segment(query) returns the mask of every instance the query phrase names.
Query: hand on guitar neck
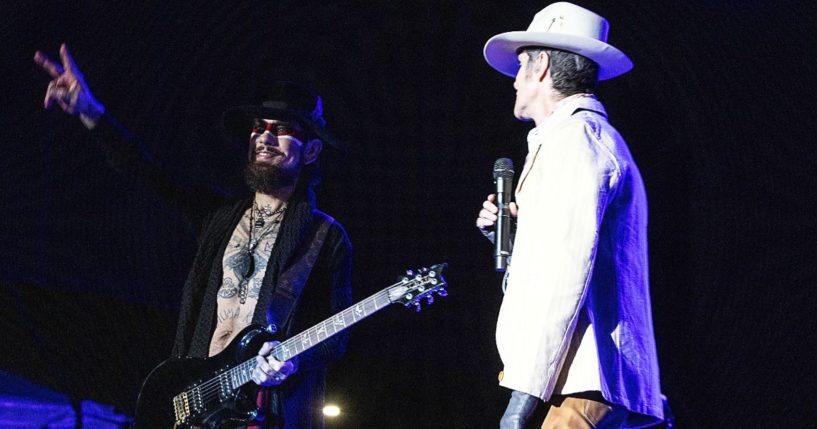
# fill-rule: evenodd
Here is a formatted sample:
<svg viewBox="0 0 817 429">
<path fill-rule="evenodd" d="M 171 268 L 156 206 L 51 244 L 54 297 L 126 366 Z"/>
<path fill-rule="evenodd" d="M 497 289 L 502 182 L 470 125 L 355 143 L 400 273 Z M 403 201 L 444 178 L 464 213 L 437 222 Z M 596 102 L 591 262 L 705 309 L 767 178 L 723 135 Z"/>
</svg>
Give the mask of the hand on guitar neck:
<svg viewBox="0 0 817 429">
<path fill-rule="evenodd" d="M 283 362 L 276 359 L 272 354 L 273 349 L 280 344 L 279 340 L 278 341 L 265 342 L 259 351 L 256 358 L 257 364 L 251 375 L 253 381 L 260 386 L 276 386 L 282 384 L 289 376 L 297 371 L 297 357 Z"/>
</svg>

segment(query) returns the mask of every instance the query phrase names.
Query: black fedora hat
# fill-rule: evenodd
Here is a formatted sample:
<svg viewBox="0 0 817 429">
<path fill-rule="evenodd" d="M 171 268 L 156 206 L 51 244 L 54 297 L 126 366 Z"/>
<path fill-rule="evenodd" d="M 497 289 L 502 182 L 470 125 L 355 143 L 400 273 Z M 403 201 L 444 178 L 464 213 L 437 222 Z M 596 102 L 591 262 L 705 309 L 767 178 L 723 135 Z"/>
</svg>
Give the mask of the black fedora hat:
<svg viewBox="0 0 817 429">
<path fill-rule="evenodd" d="M 249 135 L 254 118 L 270 119 L 295 120 L 325 143 L 343 153 L 345 149 L 344 145 L 331 134 L 326 128 L 326 122 L 323 116 L 322 100 L 319 95 L 304 85 L 288 81 L 277 81 L 262 90 L 260 104 L 254 105 L 234 106 L 223 113 L 223 125 L 226 131 L 232 136 L 243 139 Z"/>
</svg>

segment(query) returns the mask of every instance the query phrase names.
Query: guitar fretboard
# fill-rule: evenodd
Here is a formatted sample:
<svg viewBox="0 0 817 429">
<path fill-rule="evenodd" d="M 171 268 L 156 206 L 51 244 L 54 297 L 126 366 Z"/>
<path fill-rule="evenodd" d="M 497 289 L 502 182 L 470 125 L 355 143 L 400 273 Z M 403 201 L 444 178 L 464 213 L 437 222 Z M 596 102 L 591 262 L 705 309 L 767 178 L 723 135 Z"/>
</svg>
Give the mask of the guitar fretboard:
<svg viewBox="0 0 817 429">
<path fill-rule="evenodd" d="M 415 304 L 419 308 L 419 300 L 424 297 L 431 299 L 431 293 L 436 292 L 443 296 L 445 283 L 441 276 L 441 271 L 446 264 L 433 265 L 430 270 L 423 268 L 420 273 L 412 278 L 406 277 L 363 300 L 279 344 L 270 353 L 279 361 L 290 360 L 389 305 L 397 302 L 407 305 Z M 178 394 L 172 399 L 177 425 L 183 424 L 228 398 L 240 387 L 252 381 L 251 375 L 256 366 L 256 356 L 229 369 L 225 369 L 212 378 Z"/>
<path fill-rule="evenodd" d="M 411 288 L 428 281 L 428 278 L 414 278 L 398 282 L 382 290 L 285 341 L 274 348 L 270 353 L 279 361 L 289 360 L 316 346 L 330 337 L 342 331 L 389 305 Z M 217 390 L 220 396 L 227 396 L 236 389 L 251 381 L 251 374 L 256 366 L 256 358 L 254 357 L 207 381 L 198 386 L 184 392 L 174 398 L 174 404 L 177 410 L 177 416 L 191 414 L 185 410 L 204 408 L 204 403 L 211 396 L 210 392 L 203 392 L 202 388 L 212 391 Z"/>
<path fill-rule="evenodd" d="M 358 322 L 392 303 L 388 293 L 401 283 L 396 283 L 323 321 L 311 327 L 297 335 L 284 341 L 273 349 L 271 353 L 277 360 L 282 361 L 290 360 Z M 232 373 L 229 379 L 231 384 L 230 388 L 235 389 L 251 381 L 250 376 L 256 365 L 257 360 L 253 357 L 227 372 Z"/>
</svg>

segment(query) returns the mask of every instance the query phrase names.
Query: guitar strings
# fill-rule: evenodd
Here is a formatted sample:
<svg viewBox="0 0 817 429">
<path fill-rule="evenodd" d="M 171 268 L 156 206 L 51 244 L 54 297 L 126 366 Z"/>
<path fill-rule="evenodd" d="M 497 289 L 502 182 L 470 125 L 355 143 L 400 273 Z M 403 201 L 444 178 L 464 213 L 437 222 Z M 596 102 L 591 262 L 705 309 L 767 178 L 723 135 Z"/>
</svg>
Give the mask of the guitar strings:
<svg viewBox="0 0 817 429">
<path fill-rule="evenodd" d="M 221 381 L 218 376 L 207 381 L 196 387 L 199 389 L 200 397 L 203 402 L 208 402 L 218 397 L 220 392 Z M 294 349 L 300 335 L 283 342 L 274 348 L 271 352 L 275 356 L 285 349 Z M 245 371 L 252 371 L 255 367 L 255 360 L 253 358 L 219 375 L 221 376 L 226 374 L 232 376 L 237 372 L 242 375 L 241 367 L 245 366 L 251 366 Z M 372 301 L 376 303 L 377 299 L 388 295 L 388 290 L 401 284 L 403 282 L 398 282 L 373 295 L 362 302 Z M 319 328 L 330 319 L 308 329 L 303 333 L 310 333 L 314 331 L 316 336 Z M 331 317 L 344 316 L 352 312 L 356 306 L 352 306 Z M 411 279 L 407 285 L 413 286 L 417 279 Z M 192 389 L 184 393 L 192 394 Z M 234 387 L 239 387 L 246 383 L 242 383 Z M 337 329 L 332 335 L 337 334 Z M 248 373 L 245 377 L 249 378 Z M 234 378 L 230 377 L 231 381 Z M 253 363 L 250 365 L 246 364 Z"/>
<path fill-rule="evenodd" d="M 221 389 L 221 377 L 227 375 L 231 382 L 234 378 L 235 373 L 250 378 L 246 372 L 251 371 L 255 368 L 255 359 L 253 358 L 205 382 L 198 386 L 200 397 L 203 402 L 208 402 L 219 397 Z M 283 342 L 271 350 L 271 354 L 276 355 L 280 354 L 283 350 L 296 348 L 295 345 L 300 335 Z M 342 311 L 328 320 L 312 327 L 303 332 L 309 334 L 314 331 L 316 337 L 319 328 L 327 322 L 332 320 L 339 315 L 344 316 L 354 311 L 355 305 Z M 373 301 L 377 309 L 377 299 L 388 295 L 388 290 L 402 283 L 398 282 L 373 295 L 369 298 L 363 301 L 364 304 L 369 301 Z M 418 280 L 413 279 L 408 282 L 410 286 Z M 246 383 L 242 383 L 237 386 L 229 386 L 235 389 Z M 241 371 L 243 366 L 250 366 L 245 371 Z M 192 389 L 184 393 L 193 394 Z M 338 334 L 337 329 L 332 335 Z M 329 338 L 328 334 L 325 338 Z"/>
<path fill-rule="evenodd" d="M 224 375 L 229 375 L 231 382 L 236 372 L 240 375 L 246 376 L 249 379 L 247 372 L 255 369 L 255 359 L 250 359 L 223 373 L 218 376 L 211 379 L 197 387 L 200 393 L 200 397 L 203 402 L 208 402 L 219 396 L 221 381 L 220 377 Z M 369 301 L 373 301 L 378 311 L 376 303 L 377 298 L 388 295 L 388 291 L 392 288 L 400 285 L 403 282 L 398 282 L 390 286 L 375 294 L 364 302 Z M 278 346 L 272 350 L 273 355 L 279 353 L 289 344 L 295 344 L 295 336 Z M 305 334 L 313 330 L 317 336 L 318 330 L 325 322 L 306 329 Z M 337 315 L 345 315 L 354 311 L 356 306 L 352 306 L 341 312 Z M 407 282 L 407 286 L 412 286 L 421 280 L 414 278 Z M 233 389 L 247 383 L 243 382 L 237 386 L 231 386 Z M 192 394 L 192 389 L 183 393 Z M 243 366 L 250 367 L 241 371 Z M 389 303 L 393 302 L 389 298 Z M 337 331 L 331 335 L 336 335 Z"/>
<path fill-rule="evenodd" d="M 203 404 L 219 397 L 221 382 L 221 377 L 227 375 L 229 381 L 235 380 L 235 375 L 244 376 L 250 381 L 249 372 L 255 369 L 255 358 L 251 358 L 229 370 L 224 372 L 197 386 L 192 389 L 186 390 L 182 393 L 192 396 L 195 389 L 199 389 L 199 396 Z M 388 291 L 394 287 L 404 284 L 403 281 L 399 281 L 389 286 L 361 302 L 372 301 L 376 303 L 377 298 L 384 296 L 388 296 Z M 285 341 L 274 348 L 271 352 L 274 356 L 286 349 L 294 348 L 295 340 L 299 335 Z M 333 318 L 339 315 L 346 315 L 353 312 L 357 305 L 354 305 L 331 317 Z M 329 319 L 305 330 L 304 334 L 314 330 L 317 336 L 318 328 L 325 324 Z M 408 286 L 412 286 L 422 282 L 423 279 L 413 278 L 404 283 Z M 236 386 L 229 386 L 233 389 L 238 388 L 248 382 L 242 382 Z M 302 352 L 299 352 L 291 357 L 295 357 Z M 338 334 L 337 329 L 332 335 Z M 389 304 L 394 302 L 389 298 Z M 357 323 L 356 319 L 353 323 Z M 381 309 L 376 307 L 376 310 Z"/>
</svg>

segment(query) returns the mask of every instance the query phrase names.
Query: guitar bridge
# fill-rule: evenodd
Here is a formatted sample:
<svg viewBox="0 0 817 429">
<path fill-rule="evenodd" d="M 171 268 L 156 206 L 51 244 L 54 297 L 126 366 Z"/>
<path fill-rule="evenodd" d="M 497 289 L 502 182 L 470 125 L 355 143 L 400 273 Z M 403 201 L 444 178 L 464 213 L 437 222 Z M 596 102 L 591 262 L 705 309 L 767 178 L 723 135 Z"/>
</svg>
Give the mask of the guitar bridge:
<svg viewBox="0 0 817 429">
<path fill-rule="evenodd" d="M 187 393 L 185 392 L 178 395 L 173 398 L 173 402 L 175 417 L 175 423 L 174 427 L 179 425 L 185 421 L 190 415 L 190 406 Z"/>
<path fill-rule="evenodd" d="M 186 422 L 192 416 L 199 413 L 204 409 L 201 396 L 201 392 L 198 387 L 181 393 L 174 397 L 173 400 L 174 412 L 177 425 Z"/>
</svg>

